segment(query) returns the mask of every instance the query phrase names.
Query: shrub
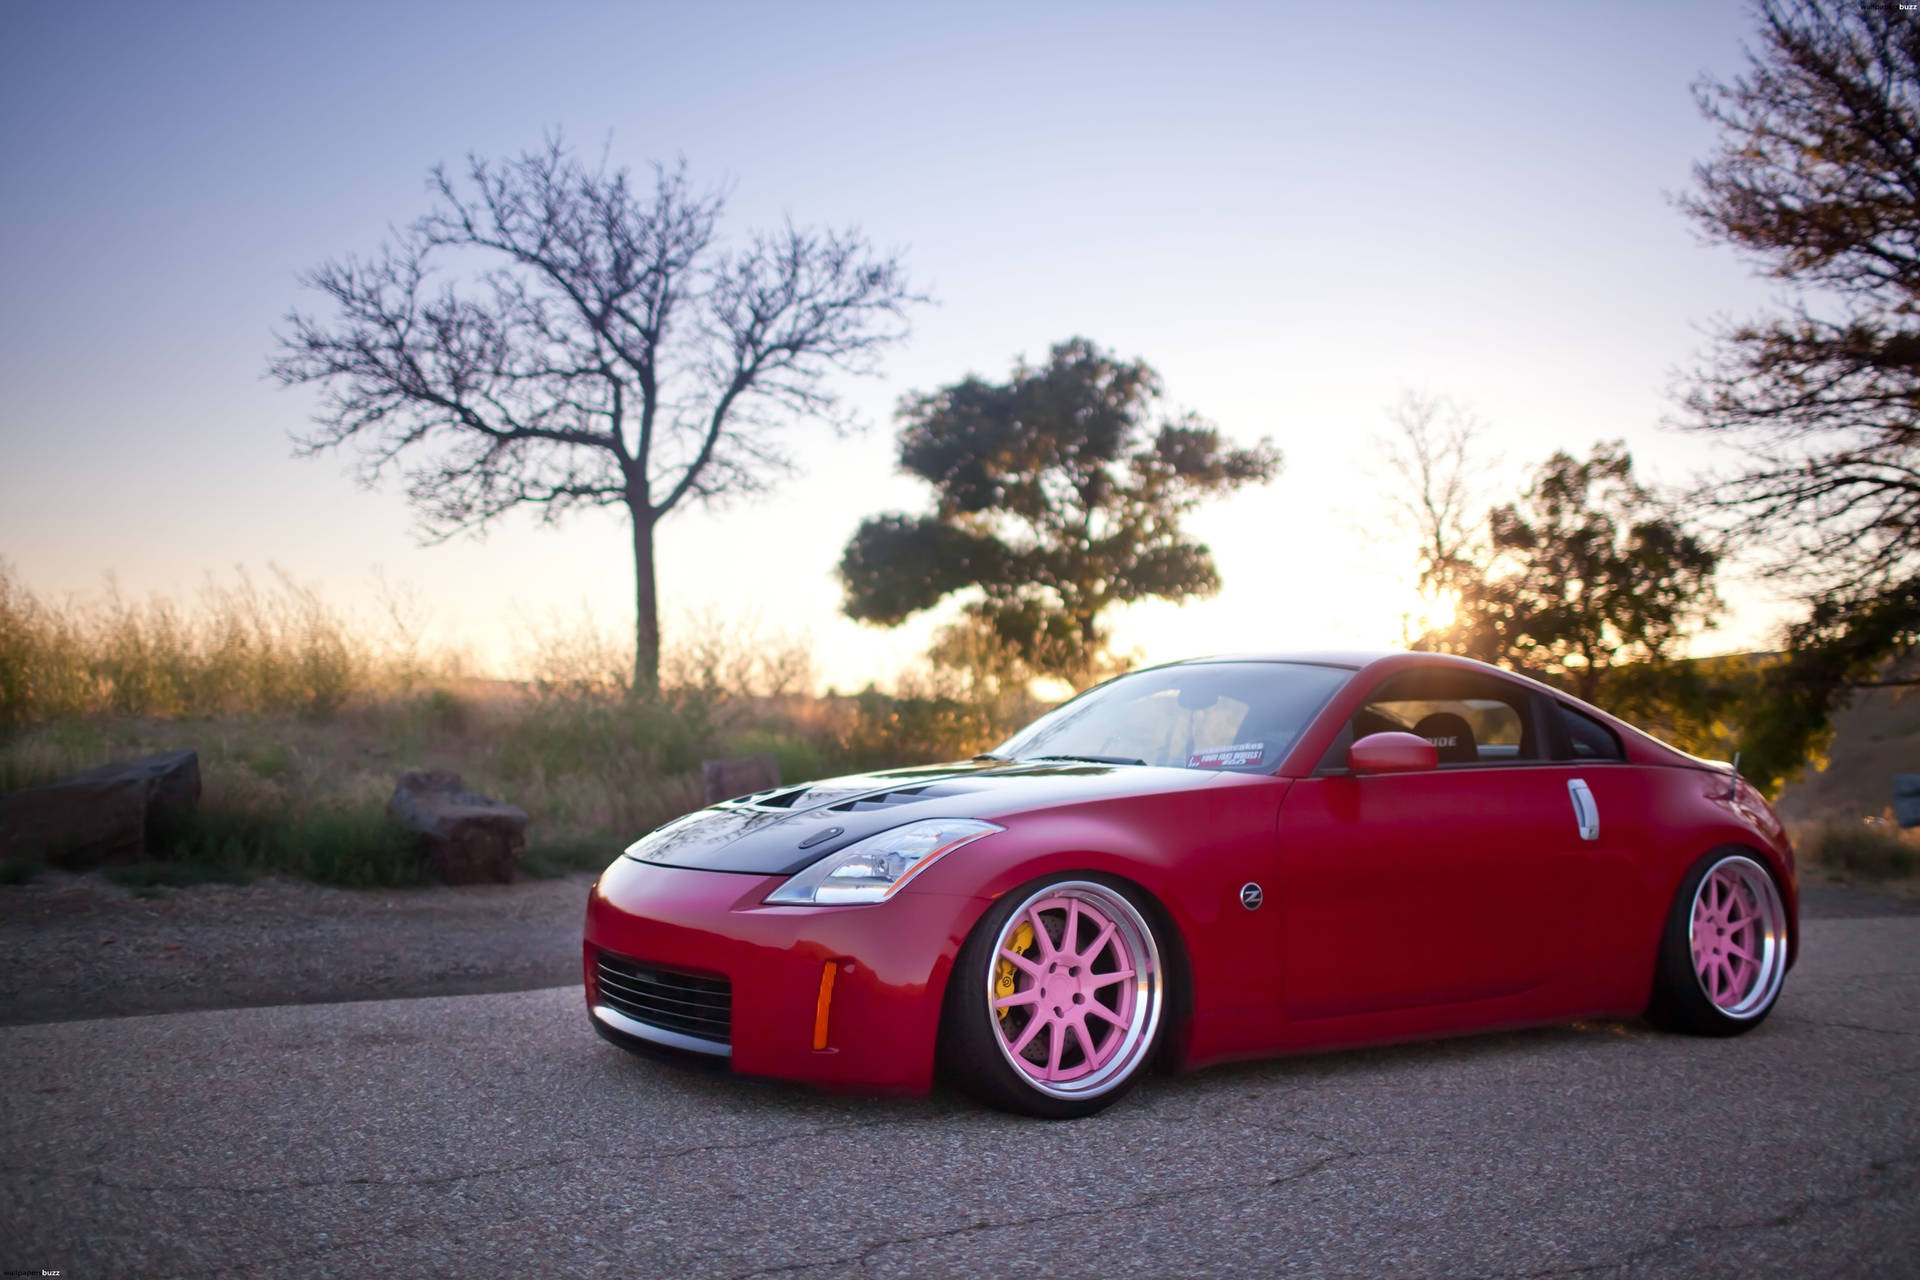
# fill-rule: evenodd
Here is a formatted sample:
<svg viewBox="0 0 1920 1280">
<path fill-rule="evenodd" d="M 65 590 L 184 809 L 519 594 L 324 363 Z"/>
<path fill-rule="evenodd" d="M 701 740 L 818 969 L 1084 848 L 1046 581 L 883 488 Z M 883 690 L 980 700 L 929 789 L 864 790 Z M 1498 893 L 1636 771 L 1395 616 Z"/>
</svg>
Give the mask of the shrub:
<svg viewBox="0 0 1920 1280">
<path fill-rule="evenodd" d="M 963 759 L 992 745 L 998 736 L 984 709 L 946 696 L 892 696 L 871 687 L 839 702 L 827 724 L 828 750 L 841 768 L 862 770 Z"/>
<path fill-rule="evenodd" d="M 422 700 L 422 708 L 429 722 L 441 733 L 458 736 L 467 734 L 475 727 L 476 710 L 471 700 L 447 688 L 437 687 L 428 691 Z"/>
<path fill-rule="evenodd" d="M 0 863 L 0 885 L 9 886 L 17 886 L 29 883 L 44 869 L 40 864 L 28 861 L 9 861 Z"/>
<path fill-rule="evenodd" d="M 799 737 L 766 728 L 756 728 L 736 734 L 730 740 L 727 754 L 735 758 L 768 752 L 775 757 L 782 783 L 792 783 L 814 780 L 822 776 L 823 770 L 820 754 L 813 744 Z"/>
<path fill-rule="evenodd" d="M 1815 834 L 1812 853 L 1815 860 L 1826 866 L 1874 878 L 1892 878 L 1913 875 L 1920 864 L 1920 851 L 1911 837 L 1903 836 L 1897 829 L 1879 824 L 1847 824 L 1824 827 Z"/>
</svg>

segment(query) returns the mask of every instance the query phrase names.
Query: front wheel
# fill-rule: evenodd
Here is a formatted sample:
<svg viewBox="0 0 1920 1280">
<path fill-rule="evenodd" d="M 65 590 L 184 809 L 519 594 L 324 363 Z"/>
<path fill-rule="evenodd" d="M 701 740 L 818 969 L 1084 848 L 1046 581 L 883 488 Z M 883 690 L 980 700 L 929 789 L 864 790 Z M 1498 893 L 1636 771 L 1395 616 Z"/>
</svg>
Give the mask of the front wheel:
<svg viewBox="0 0 1920 1280">
<path fill-rule="evenodd" d="M 1759 862 L 1743 853 L 1717 851 L 1702 858 L 1683 880 L 1668 916 L 1647 1017 L 1658 1026 L 1694 1034 L 1728 1036 L 1746 1032 L 1765 1018 L 1777 1000 L 1789 960 L 1785 906 L 1771 872 Z"/>
<path fill-rule="evenodd" d="M 1119 1097 L 1153 1062 L 1163 1026 L 1165 972 L 1155 928 L 1131 889 L 1106 877 L 1046 878 L 1008 894 L 980 921 L 960 953 L 948 991 L 943 1042 L 947 1067 L 958 1083 L 991 1104 L 1015 1112 L 1047 1118 L 1072 1118 L 1093 1114 Z"/>
</svg>

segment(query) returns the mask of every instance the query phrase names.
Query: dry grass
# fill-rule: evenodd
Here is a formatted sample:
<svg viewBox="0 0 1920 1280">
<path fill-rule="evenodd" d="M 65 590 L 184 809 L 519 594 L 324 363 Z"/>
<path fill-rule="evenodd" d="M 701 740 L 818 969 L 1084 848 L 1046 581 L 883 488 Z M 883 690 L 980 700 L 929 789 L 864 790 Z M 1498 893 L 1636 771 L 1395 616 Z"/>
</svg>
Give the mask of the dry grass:
<svg viewBox="0 0 1920 1280">
<path fill-rule="evenodd" d="M 1801 851 L 1817 865 L 1845 876 L 1878 881 L 1908 879 L 1920 873 L 1920 830 L 1904 831 L 1884 820 L 1871 823 L 1832 822 L 1813 828 L 1800 843 Z"/>
<path fill-rule="evenodd" d="M 280 871 L 356 886 L 408 883 L 419 876 L 418 864 L 383 815 L 398 773 L 417 768 L 449 768 L 476 789 L 528 811 L 531 868 L 552 871 L 603 864 L 635 836 L 702 803 L 700 761 L 770 751 L 789 782 L 835 773 L 965 757 L 998 741 L 1036 710 L 1022 697 L 969 698 L 952 673 L 922 676 L 900 693 L 812 697 L 813 663 L 808 642 L 731 620 L 691 619 L 672 629 L 684 641 L 663 654 L 661 692 L 634 696 L 629 648 L 587 626 L 551 626 L 527 639 L 518 682 L 462 677 L 457 661 L 426 653 L 397 609 L 385 625 L 370 626 L 330 610 L 314 593 L 277 574 L 271 586 L 208 587 L 189 608 L 163 600 L 62 608 L 32 597 L 0 565 L 0 791 L 33 785 L 97 764 L 183 747 L 200 753 L 204 789 L 198 819 L 165 853 L 170 862 L 208 876 Z"/>
<path fill-rule="evenodd" d="M 634 836 L 701 804 L 700 761 L 771 751 L 786 781 L 968 756 L 999 741 L 1042 709 L 986 655 L 903 676 L 898 691 L 812 697 L 814 670 L 809 642 L 734 619 L 676 619 L 657 697 L 635 697 L 627 642 L 581 624 L 551 624 L 524 641 L 520 681 L 465 676 L 458 658 L 426 649 L 416 612 L 392 592 L 375 619 L 345 616 L 284 575 L 206 587 L 192 602 L 107 600 L 91 606 L 56 605 L 28 593 L 0 561 L 0 792 L 37 784 L 95 765 L 184 746 L 200 752 L 204 789 L 199 819 L 165 851 L 169 865 L 131 873 L 157 883 L 273 870 L 358 886 L 412 883 L 420 868 L 383 813 L 398 773 L 440 767 L 529 812 L 529 867 L 537 872 L 601 865 Z M 1887 690 L 1864 696 L 1838 717 L 1832 768 L 1791 787 L 1780 805 L 1809 861 L 1840 876 L 1898 881 L 1920 872 L 1920 835 L 1862 821 L 1881 814 L 1892 768 L 1908 764 L 1915 745 L 1913 701 Z M 0 881 L 32 873 L 0 867 Z"/>
<path fill-rule="evenodd" d="M 0 728 L 99 714 L 169 716 L 253 713 L 326 718 L 356 699 L 404 693 L 458 674 L 457 658 L 424 654 L 404 598 L 389 593 L 383 616 L 373 624 L 345 615 L 278 569 L 264 587 L 242 571 L 230 586 L 210 581 L 188 606 L 160 597 L 132 603 L 111 588 L 104 601 L 58 604 L 35 596 L 0 561 Z"/>
</svg>

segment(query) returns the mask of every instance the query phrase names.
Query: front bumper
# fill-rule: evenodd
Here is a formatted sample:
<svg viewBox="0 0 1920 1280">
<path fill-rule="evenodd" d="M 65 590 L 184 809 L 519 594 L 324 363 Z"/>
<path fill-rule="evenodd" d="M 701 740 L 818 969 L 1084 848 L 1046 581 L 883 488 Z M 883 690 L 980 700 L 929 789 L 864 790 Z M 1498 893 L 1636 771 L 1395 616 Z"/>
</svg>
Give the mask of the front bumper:
<svg viewBox="0 0 1920 1280">
<path fill-rule="evenodd" d="M 617 1032 L 616 1043 L 643 1041 L 743 1073 L 851 1089 L 924 1093 L 931 1085 L 941 1003 L 954 958 L 987 900 L 906 889 L 889 902 L 857 907 L 768 907 L 762 900 L 785 878 L 664 867 L 621 858 L 599 878 L 588 903 L 583 956 L 587 1006 L 598 1028 Z M 731 984 L 731 1034 L 724 1054 L 716 1044 L 679 1044 L 616 1012 L 599 998 L 597 962 L 601 951 L 643 965 L 722 978 Z M 814 1048 L 825 966 L 835 967 L 826 1015 L 824 1048 Z"/>
</svg>

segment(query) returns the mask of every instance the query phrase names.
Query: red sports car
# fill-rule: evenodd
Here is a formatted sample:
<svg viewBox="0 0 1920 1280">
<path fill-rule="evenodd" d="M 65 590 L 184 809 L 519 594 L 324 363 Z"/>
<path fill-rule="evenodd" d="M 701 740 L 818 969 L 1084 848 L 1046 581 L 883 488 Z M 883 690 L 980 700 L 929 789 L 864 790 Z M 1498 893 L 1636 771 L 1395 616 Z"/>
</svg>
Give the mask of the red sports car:
<svg viewBox="0 0 1920 1280">
<path fill-rule="evenodd" d="M 1762 797 L 1730 768 L 1690 757 L 1555 689 L 1481 664 L 1433 654 L 1210 657 L 1142 670 L 1088 690 L 976 759 L 784 787 L 717 804 L 667 824 L 632 845 L 597 881 L 583 935 L 591 1025 L 619 1046 L 837 1088 L 925 1091 L 938 1067 L 988 1103 L 1052 1118 L 1086 1115 L 1110 1103 L 1154 1065 L 1191 1067 L 1237 1058 L 1598 1017 L 1642 1016 L 1671 1029 L 1721 1036 L 1749 1030 L 1772 1009 L 1796 949 L 1796 890 L 1790 842 Z"/>
</svg>

